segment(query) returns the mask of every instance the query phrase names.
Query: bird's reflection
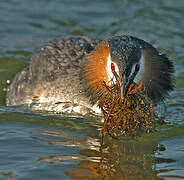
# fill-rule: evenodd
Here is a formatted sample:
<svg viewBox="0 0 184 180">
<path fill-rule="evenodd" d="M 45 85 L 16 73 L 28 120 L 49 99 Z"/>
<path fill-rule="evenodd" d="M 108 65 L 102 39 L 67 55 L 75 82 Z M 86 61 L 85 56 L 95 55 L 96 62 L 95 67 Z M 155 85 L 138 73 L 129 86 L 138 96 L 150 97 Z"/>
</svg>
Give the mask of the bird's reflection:
<svg viewBox="0 0 184 180">
<path fill-rule="evenodd" d="M 157 173 L 155 166 L 157 159 L 152 155 L 158 150 L 160 146 L 156 143 L 151 142 L 141 143 L 135 140 L 129 140 L 125 139 L 119 140 L 111 140 L 107 138 L 102 146 L 101 139 L 98 137 L 88 137 L 85 139 L 69 139 L 69 138 L 63 141 L 54 141 L 46 139 L 39 139 L 37 136 L 36 140 L 44 141 L 50 145 L 55 145 L 59 146 L 79 148 L 77 155 L 64 155 L 50 156 L 46 158 L 40 158 L 39 161 L 42 162 L 60 164 L 69 164 L 75 165 L 68 171 L 64 173 L 72 179 L 90 179 L 88 180 L 97 179 L 158 179 Z M 44 131 L 39 134 L 49 136 L 66 137 L 66 135 L 61 132 L 56 132 Z"/>
<path fill-rule="evenodd" d="M 97 151 L 88 149 L 79 151 L 79 153 L 88 157 L 95 157 L 93 156 L 99 157 L 99 161 L 94 162 L 96 161 L 85 160 L 81 161 L 78 165 L 78 168 L 72 169 L 72 171 L 66 173 L 70 178 L 77 179 L 146 179 L 151 179 L 155 177 L 156 177 L 156 171 L 153 170 L 153 163 L 151 155 L 145 152 L 144 148 L 139 148 L 139 150 L 137 146 L 124 145 L 120 147 L 118 144 L 114 143 L 110 146 L 101 148 L 101 151 Z"/>
</svg>

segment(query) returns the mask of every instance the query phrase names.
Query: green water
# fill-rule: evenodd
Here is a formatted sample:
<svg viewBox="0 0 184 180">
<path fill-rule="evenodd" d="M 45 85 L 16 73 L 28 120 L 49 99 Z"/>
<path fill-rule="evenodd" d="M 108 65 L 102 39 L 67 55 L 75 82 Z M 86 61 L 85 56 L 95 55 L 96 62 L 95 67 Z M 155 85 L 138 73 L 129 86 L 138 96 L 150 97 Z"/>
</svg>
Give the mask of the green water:
<svg viewBox="0 0 184 180">
<path fill-rule="evenodd" d="M 160 0 L 149 1 L 143 0 L 138 1 L 134 0 L 95 0 L 91 1 L 83 0 L 54 0 L 50 1 L 46 0 L 1 0 L 0 3 L 0 180 L 13 180 L 36 179 L 40 180 L 77 179 L 148 179 L 184 179 L 184 81 L 184 23 L 183 19 L 184 13 L 184 0 L 179 0 L 175 1 L 169 0 L 160 1 Z M 129 34 L 143 39 L 151 43 L 161 51 L 167 54 L 173 61 L 176 68 L 176 88 L 167 101 L 167 111 L 165 119 L 168 125 L 163 125 L 153 134 L 143 136 L 135 140 L 127 139 L 115 140 L 111 141 L 106 138 L 106 145 L 101 147 L 99 135 L 102 126 L 97 117 L 83 117 L 79 118 L 58 116 L 45 114 L 36 114 L 17 108 L 10 108 L 5 106 L 5 102 L 6 88 L 16 73 L 29 64 L 29 58 L 34 51 L 50 40 L 68 36 L 82 35 L 90 37 L 96 37 L 104 39 L 114 35 L 120 35 L 123 34 Z"/>
</svg>

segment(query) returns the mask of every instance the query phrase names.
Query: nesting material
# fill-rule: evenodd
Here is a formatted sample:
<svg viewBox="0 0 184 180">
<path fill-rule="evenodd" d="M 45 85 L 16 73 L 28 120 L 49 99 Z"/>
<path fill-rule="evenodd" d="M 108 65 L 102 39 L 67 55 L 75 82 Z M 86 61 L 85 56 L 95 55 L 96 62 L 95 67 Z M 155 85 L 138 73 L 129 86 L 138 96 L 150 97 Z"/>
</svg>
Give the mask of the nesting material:
<svg viewBox="0 0 184 180">
<path fill-rule="evenodd" d="M 105 119 L 103 128 L 102 133 L 102 138 L 107 133 L 112 137 L 116 137 L 122 135 L 137 136 L 144 132 L 148 133 L 153 131 L 154 130 L 154 126 L 155 112 L 150 99 L 146 96 L 143 90 L 140 90 L 140 87 L 133 83 L 130 87 L 126 96 L 122 98 L 121 91 L 121 86 L 118 75 L 117 75 L 115 71 L 114 74 L 116 78 L 116 84 L 112 86 L 107 86 L 105 82 L 103 82 L 103 84 L 105 88 L 106 89 L 104 94 L 102 95 L 98 104 L 102 111 Z"/>
</svg>

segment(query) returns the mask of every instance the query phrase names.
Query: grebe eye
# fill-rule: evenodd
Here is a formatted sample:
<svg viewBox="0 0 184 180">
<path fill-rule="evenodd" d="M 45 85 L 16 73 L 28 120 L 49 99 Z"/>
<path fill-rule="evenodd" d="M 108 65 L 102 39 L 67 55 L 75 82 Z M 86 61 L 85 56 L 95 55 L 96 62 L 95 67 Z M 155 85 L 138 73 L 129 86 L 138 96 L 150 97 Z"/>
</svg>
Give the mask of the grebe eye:
<svg viewBox="0 0 184 180">
<path fill-rule="evenodd" d="M 114 71 L 115 71 L 115 67 L 114 63 L 111 63 L 111 70 Z"/>
</svg>

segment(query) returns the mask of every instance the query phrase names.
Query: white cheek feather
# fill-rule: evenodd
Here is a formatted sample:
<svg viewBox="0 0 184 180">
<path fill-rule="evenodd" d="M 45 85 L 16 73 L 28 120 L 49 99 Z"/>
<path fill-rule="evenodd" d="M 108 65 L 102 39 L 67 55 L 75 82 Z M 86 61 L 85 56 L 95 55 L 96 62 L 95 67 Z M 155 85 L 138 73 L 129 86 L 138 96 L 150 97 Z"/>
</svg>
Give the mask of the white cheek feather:
<svg viewBox="0 0 184 180">
<path fill-rule="evenodd" d="M 113 73 L 111 69 L 111 63 L 113 63 L 114 64 L 116 73 L 119 75 L 119 69 L 117 64 L 111 60 L 111 56 L 109 55 L 107 63 L 107 69 L 108 77 L 108 81 L 112 83 L 111 84 L 116 82 L 116 78 L 115 78 Z"/>
<path fill-rule="evenodd" d="M 144 70 L 144 60 L 143 55 L 142 55 L 139 62 L 140 66 L 139 72 L 137 74 L 134 80 L 135 83 L 138 84 L 139 84 L 140 80 L 142 79 L 142 75 Z M 135 63 L 132 69 L 133 72 L 135 69 L 135 65 L 136 65 Z"/>
</svg>

